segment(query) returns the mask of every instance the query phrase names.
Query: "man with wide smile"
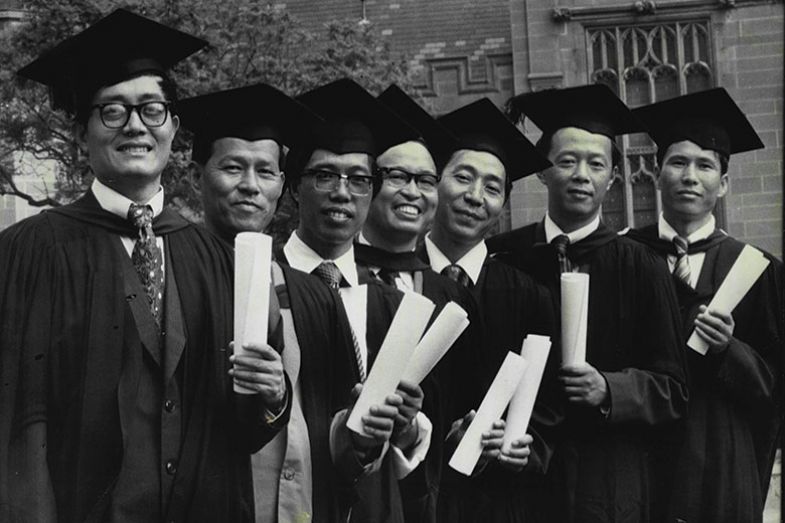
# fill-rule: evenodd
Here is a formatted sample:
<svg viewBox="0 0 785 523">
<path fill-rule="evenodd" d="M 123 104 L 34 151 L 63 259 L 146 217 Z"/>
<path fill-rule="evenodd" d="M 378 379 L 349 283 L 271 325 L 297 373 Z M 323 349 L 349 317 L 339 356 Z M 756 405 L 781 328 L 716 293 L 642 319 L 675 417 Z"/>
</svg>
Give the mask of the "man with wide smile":
<svg viewBox="0 0 785 523">
<path fill-rule="evenodd" d="M 652 486 L 662 479 L 651 470 L 652 434 L 662 435 L 676 421 L 686 414 L 687 390 L 676 297 L 666 266 L 646 249 L 608 229 L 600 220 L 601 205 L 615 176 L 620 157 L 614 141 L 616 136 L 643 129 L 627 108 L 605 85 L 587 86 L 522 94 L 510 100 L 514 116 L 530 118 L 543 132 L 536 146 L 554 164 L 537 175 L 547 189 L 547 212 L 544 220 L 493 238 L 487 243 L 498 258 L 528 273 L 549 288 L 558 302 L 561 273 L 583 272 L 590 276 L 586 350 L 586 362 L 562 362 L 558 380 L 561 396 L 568 403 L 562 437 L 551 471 L 556 493 L 554 521 L 577 522 L 597 520 L 597 513 L 607 514 L 608 520 L 660 521 L 654 511 L 661 506 Z"/>
<path fill-rule="evenodd" d="M 717 227 L 713 212 L 718 201 L 726 195 L 729 183 L 728 166 L 731 155 L 763 148 L 763 143 L 739 107 L 723 88 L 715 88 L 639 108 L 633 112 L 648 126 L 657 146 L 657 183 L 661 191 L 663 211 L 656 224 L 629 232 L 627 236 L 651 246 L 669 265 L 678 294 L 684 327 L 681 340 L 688 340 L 693 331 L 708 344 L 708 352 L 703 356 L 686 347 L 690 377 L 690 411 L 683 430 L 672 449 L 671 469 L 667 484 L 666 514 L 669 521 L 761 521 L 781 422 L 781 393 L 783 326 L 782 262 L 765 252 L 770 265 L 731 315 L 706 308 L 744 246 Z"/>
<path fill-rule="evenodd" d="M 470 104 L 438 119 L 456 138 L 443 169 L 438 189 L 439 202 L 433 227 L 420 251 L 421 257 L 435 270 L 469 290 L 477 303 L 483 327 L 481 344 L 474 347 L 474 366 L 459 373 L 483 396 L 509 350 L 519 352 L 524 338 L 529 334 L 552 335 L 554 326 L 551 299 L 547 291 L 521 272 L 488 257 L 484 237 L 496 223 L 515 180 L 545 167 L 550 164 L 487 98 Z M 557 416 L 552 410 L 551 394 L 547 390 L 553 380 L 546 375 L 527 436 L 513 442 L 510 452 L 500 451 L 505 421 L 499 420 L 483 438 L 483 459 L 472 478 L 462 477 L 452 470 L 446 470 L 440 491 L 438 510 L 440 521 L 515 521 L 530 514 L 546 517 L 543 493 L 547 490 L 544 479 L 552 451 L 551 433 Z M 454 427 L 453 436 L 459 436 L 473 417 L 472 412 Z"/>
<path fill-rule="evenodd" d="M 75 116 L 78 140 L 87 153 L 94 180 L 89 191 L 77 201 L 20 222 L 0 234 L 0 336 L 3 346 L 0 365 L 4 385 L 0 438 L 0 503 L 3 515 L 22 521 L 251 521 L 253 515 L 249 467 L 250 455 L 269 441 L 288 420 L 287 389 L 280 358 L 268 343 L 249 348 L 246 357 L 230 356 L 232 266 L 230 252 L 210 234 L 165 207 L 161 178 L 178 125 L 176 88 L 166 70 L 208 43 L 120 9 L 50 50 L 18 72 L 21 76 L 52 86 L 53 104 Z M 250 391 L 243 395 L 233 393 L 233 382 Z"/>
</svg>

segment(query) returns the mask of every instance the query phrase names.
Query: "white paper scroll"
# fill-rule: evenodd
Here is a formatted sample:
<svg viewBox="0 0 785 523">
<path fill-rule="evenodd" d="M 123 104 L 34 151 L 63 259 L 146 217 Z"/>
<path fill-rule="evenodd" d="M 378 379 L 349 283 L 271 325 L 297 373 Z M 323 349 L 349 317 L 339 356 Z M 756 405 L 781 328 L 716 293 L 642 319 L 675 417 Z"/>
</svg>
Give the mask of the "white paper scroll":
<svg viewBox="0 0 785 523">
<path fill-rule="evenodd" d="M 251 232 L 240 232 L 235 239 L 234 322 L 234 353 L 238 355 L 244 354 L 243 343 L 267 343 L 271 275 L 272 237 L 263 234 Z M 250 394 L 255 392 L 234 384 L 234 392 Z"/>
<path fill-rule="evenodd" d="M 521 380 L 528 363 L 520 356 L 512 352 L 509 352 L 484 398 L 474 418 L 457 447 L 449 462 L 450 467 L 463 474 L 470 476 L 482 453 L 481 437 L 483 433 L 491 430 L 494 422 L 500 419 Z"/>
<path fill-rule="evenodd" d="M 466 311 L 453 301 L 447 303 L 418 344 L 402 378 L 406 381 L 419 384 L 431 371 L 450 348 L 470 323 Z"/>
<path fill-rule="evenodd" d="M 708 309 L 728 314 L 732 312 L 764 271 L 769 264 L 769 260 L 758 250 L 746 244 L 708 305 Z M 705 355 L 708 350 L 708 343 L 694 331 L 688 341 L 688 346 L 700 354 Z"/>
<path fill-rule="evenodd" d="M 589 275 L 581 273 L 562 273 L 561 278 L 561 313 L 562 335 L 562 365 L 586 363 L 586 347 L 589 289 Z"/>
<path fill-rule="evenodd" d="M 348 428 L 360 434 L 364 434 L 361 417 L 368 413 L 371 406 L 383 404 L 386 397 L 395 391 L 414 351 L 426 327 L 435 306 L 430 300 L 414 292 L 406 292 L 398 308 L 372 367 L 364 384 L 363 389 L 347 421 Z"/>
<path fill-rule="evenodd" d="M 547 361 L 551 346 L 551 337 L 531 334 L 524 339 L 521 352 L 521 356 L 527 363 L 523 376 L 511 400 L 506 419 L 506 424 L 502 448 L 503 452 L 509 452 L 512 442 L 523 437 L 526 433 Z"/>
</svg>

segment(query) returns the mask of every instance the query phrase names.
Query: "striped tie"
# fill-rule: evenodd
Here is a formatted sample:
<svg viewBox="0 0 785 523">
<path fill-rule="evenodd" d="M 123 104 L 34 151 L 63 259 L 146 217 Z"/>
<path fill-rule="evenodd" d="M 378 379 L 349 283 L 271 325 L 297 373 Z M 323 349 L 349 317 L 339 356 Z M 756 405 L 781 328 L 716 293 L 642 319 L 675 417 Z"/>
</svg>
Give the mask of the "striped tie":
<svg viewBox="0 0 785 523">
<path fill-rule="evenodd" d="M 673 241 L 676 251 L 676 260 L 673 271 L 673 274 L 687 285 L 691 286 L 691 272 L 688 254 L 688 242 L 685 238 L 678 236 L 674 236 Z"/>
<path fill-rule="evenodd" d="M 562 234 L 555 237 L 551 240 L 551 244 L 556 250 L 559 263 L 560 273 L 566 273 L 573 272 L 573 266 L 567 255 L 567 247 L 570 243 L 569 236 Z"/>
<path fill-rule="evenodd" d="M 311 272 L 331 288 L 337 291 L 343 279 L 341 272 L 335 263 L 331 261 L 323 261 Z M 350 323 L 349 328 L 351 333 L 352 341 L 360 379 L 361 383 L 365 380 L 366 374 L 365 366 L 363 362 L 362 353 L 354 331 Z"/>
</svg>

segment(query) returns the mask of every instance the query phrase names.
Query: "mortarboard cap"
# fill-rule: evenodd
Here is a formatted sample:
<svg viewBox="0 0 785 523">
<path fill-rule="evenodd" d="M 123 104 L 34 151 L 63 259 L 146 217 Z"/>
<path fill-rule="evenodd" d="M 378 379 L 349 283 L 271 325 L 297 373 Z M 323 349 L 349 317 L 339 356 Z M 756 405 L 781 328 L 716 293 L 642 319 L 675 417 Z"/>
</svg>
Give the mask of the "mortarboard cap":
<svg viewBox="0 0 785 523">
<path fill-rule="evenodd" d="M 17 72 L 19 76 L 50 86 L 53 106 L 73 113 L 86 98 L 92 96 L 98 88 L 114 84 L 144 73 L 162 74 L 173 65 L 207 45 L 206 41 L 122 9 L 117 9 L 83 31 L 63 41 Z"/>
<path fill-rule="evenodd" d="M 576 127 L 592 133 L 602 134 L 612 139 L 618 135 L 645 131 L 644 126 L 634 116 L 631 111 L 607 86 L 600 84 L 593 84 L 563 89 L 552 89 L 521 94 L 514 97 L 510 100 L 511 115 L 516 122 L 522 114 L 534 122 L 542 131 L 551 133 L 566 127 Z"/>
<path fill-rule="evenodd" d="M 347 78 L 319 87 L 296 98 L 323 118 L 325 122 L 313 128 L 311 134 L 311 145 L 313 149 L 322 148 L 337 154 L 356 153 L 366 153 L 374 157 L 394 145 L 417 138 L 420 134 L 358 84 Z"/>
<path fill-rule="evenodd" d="M 194 140 L 192 157 L 201 162 L 206 161 L 214 141 L 224 137 L 233 137 L 252 141 L 264 139 L 271 139 L 290 148 L 306 140 L 309 129 L 321 123 L 322 119 L 305 106 L 274 87 L 264 83 L 206 94 L 184 100 L 178 103 L 178 113 L 184 126 L 194 132 Z"/>
<path fill-rule="evenodd" d="M 431 152 L 435 159 L 438 157 L 437 163 L 454 150 L 456 143 L 456 137 L 443 124 L 433 117 L 414 100 L 396 85 L 392 84 L 376 98 L 417 131 L 420 137 Z"/>
<path fill-rule="evenodd" d="M 737 153 L 763 148 L 764 146 L 756 132 L 744 114 L 724 88 L 716 88 L 705 91 L 689 94 L 639 108 L 633 111 L 635 115 L 646 124 L 652 137 L 663 152 L 670 145 L 680 141 L 689 140 L 704 149 L 715 150 L 726 156 Z"/>
<path fill-rule="evenodd" d="M 519 130 L 505 116 L 488 98 L 484 98 L 465 106 L 443 116 L 439 119 L 457 138 L 456 150 L 467 149 L 487 152 L 496 155 L 504 165 L 508 182 L 510 183 L 525 176 L 547 168 L 552 165 Z"/>
</svg>

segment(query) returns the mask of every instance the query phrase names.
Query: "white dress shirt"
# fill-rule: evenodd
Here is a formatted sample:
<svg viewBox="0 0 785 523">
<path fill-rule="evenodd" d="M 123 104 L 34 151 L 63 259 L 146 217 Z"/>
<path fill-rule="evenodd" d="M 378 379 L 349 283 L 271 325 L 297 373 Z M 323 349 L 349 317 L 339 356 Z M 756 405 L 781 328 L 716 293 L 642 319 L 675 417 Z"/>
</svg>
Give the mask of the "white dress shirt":
<svg viewBox="0 0 785 523">
<path fill-rule="evenodd" d="M 464 270 L 471 280 L 472 284 L 476 284 L 478 280 L 488 253 L 487 247 L 484 240 L 479 242 L 460 259 L 455 264 L 459 266 Z M 452 263 L 435 244 L 431 239 L 429 233 L 425 238 L 425 246 L 431 267 L 436 272 L 441 274 L 441 271 Z"/>
<path fill-rule="evenodd" d="M 563 232 L 557 224 L 552 219 L 546 212 L 544 223 L 546 242 L 549 243 L 557 236 L 564 234 L 568 236 L 571 244 L 578 242 L 587 237 L 598 229 L 600 224 L 600 218 L 599 214 L 588 224 L 569 233 Z"/>
<path fill-rule="evenodd" d="M 302 240 L 294 231 L 284 247 L 284 254 L 291 267 L 304 272 L 310 273 L 324 261 L 331 261 L 336 264 L 348 286 L 339 289 L 342 301 L 359 346 L 363 365 L 367 370 L 368 352 L 366 336 L 367 330 L 367 286 L 359 284 L 353 246 L 344 254 L 333 260 L 324 259 Z M 413 447 L 405 452 L 393 445 L 393 465 L 399 479 L 403 478 L 416 468 L 425 457 L 430 446 L 432 424 L 424 413 L 420 412 L 415 416 L 419 429 L 418 439 Z"/>
<path fill-rule="evenodd" d="M 412 271 L 398 271 L 398 275 L 395 279 L 395 287 L 403 292 L 415 291 L 414 279 Z M 371 246 L 371 244 L 361 232 L 358 238 L 358 243 Z M 375 266 L 369 266 L 368 268 L 376 277 L 380 271 L 382 268 Z"/>
<path fill-rule="evenodd" d="M 690 274 L 689 285 L 694 289 L 697 284 L 705 257 L 705 252 L 701 252 L 688 255 Z M 713 215 L 710 215 L 708 222 L 695 231 L 686 238 L 688 244 L 707 239 L 714 231 L 716 227 L 716 221 Z M 659 238 L 672 243 L 674 237 L 678 235 L 676 231 L 665 219 L 661 212 L 658 221 Z M 667 259 L 669 268 L 672 273 L 676 263 L 676 256 L 668 254 Z"/>
</svg>

